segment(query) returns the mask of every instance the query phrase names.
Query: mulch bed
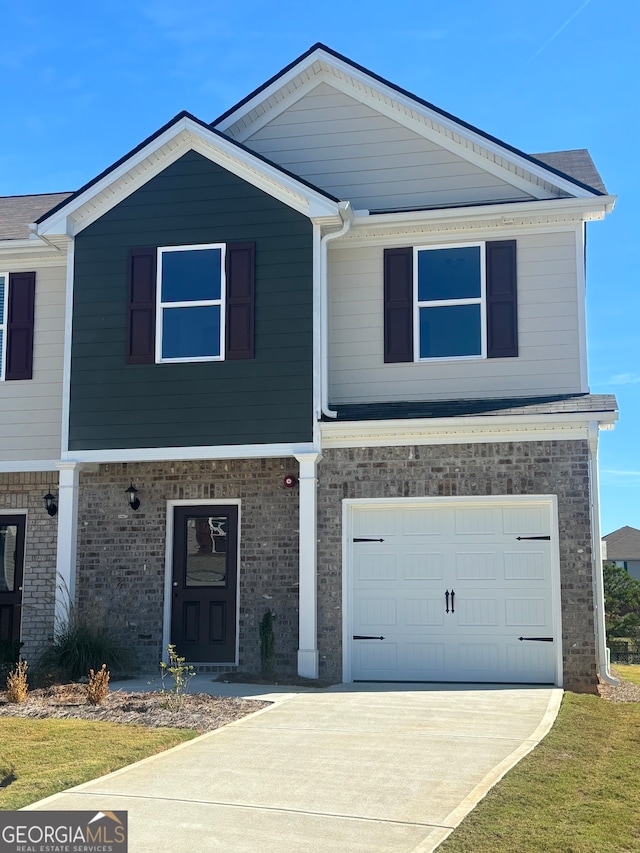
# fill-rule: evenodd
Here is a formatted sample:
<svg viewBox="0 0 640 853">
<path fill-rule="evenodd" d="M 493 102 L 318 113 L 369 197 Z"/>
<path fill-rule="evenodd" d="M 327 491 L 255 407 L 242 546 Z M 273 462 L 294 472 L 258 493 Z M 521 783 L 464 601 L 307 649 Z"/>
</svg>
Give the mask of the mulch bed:
<svg viewBox="0 0 640 853">
<path fill-rule="evenodd" d="M 620 684 L 616 686 L 607 684 L 600 682 L 598 686 L 598 691 L 600 696 L 609 701 L 618 703 L 627 702 L 640 702 L 640 686 L 624 680 L 620 677 Z M 619 677 L 614 668 L 612 668 L 612 675 Z"/>
<path fill-rule="evenodd" d="M 94 706 L 87 704 L 87 687 L 81 684 L 68 684 L 30 690 L 25 703 L 8 703 L 6 691 L 0 692 L 0 716 L 39 719 L 60 718 L 142 725 L 149 727 L 167 727 L 192 729 L 202 733 L 214 730 L 267 706 L 272 703 L 263 701 L 211 696 L 204 694 L 185 694 L 179 708 L 175 709 L 169 704 L 170 697 L 157 692 L 128 692 L 120 690 L 110 690 L 102 705 Z"/>
</svg>

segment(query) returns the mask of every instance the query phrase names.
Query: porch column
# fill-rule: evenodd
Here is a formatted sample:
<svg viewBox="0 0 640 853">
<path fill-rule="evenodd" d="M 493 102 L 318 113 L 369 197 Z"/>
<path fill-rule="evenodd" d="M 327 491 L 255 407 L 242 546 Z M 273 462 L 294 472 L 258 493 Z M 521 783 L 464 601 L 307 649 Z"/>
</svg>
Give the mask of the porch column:
<svg viewBox="0 0 640 853">
<path fill-rule="evenodd" d="M 299 631 L 298 675 L 309 678 L 318 678 L 317 616 L 317 479 L 316 472 L 317 464 L 321 457 L 319 453 L 303 454 L 296 457 L 299 463 Z"/>
<path fill-rule="evenodd" d="M 78 505 L 79 473 L 83 464 L 72 462 L 59 462 L 57 466 L 59 473 L 58 517 L 55 605 L 55 625 L 56 629 L 68 618 L 69 608 L 75 601 Z"/>
</svg>

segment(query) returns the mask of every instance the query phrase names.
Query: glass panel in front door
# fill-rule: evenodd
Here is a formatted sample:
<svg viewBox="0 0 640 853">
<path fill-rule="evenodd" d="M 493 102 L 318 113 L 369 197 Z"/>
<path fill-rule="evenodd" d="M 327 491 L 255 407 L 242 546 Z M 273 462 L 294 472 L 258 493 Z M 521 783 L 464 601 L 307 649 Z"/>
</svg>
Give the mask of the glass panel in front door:
<svg viewBox="0 0 640 853">
<path fill-rule="evenodd" d="M 204 517 L 199 515 L 186 517 L 186 532 L 185 587 L 226 587 L 227 581 L 227 516 L 212 516 Z"/>
<path fill-rule="evenodd" d="M 0 524 L 0 592 L 13 592 L 15 588 L 16 558 L 16 546 L 18 529 L 16 525 L 12 525 Z"/>
</svg>

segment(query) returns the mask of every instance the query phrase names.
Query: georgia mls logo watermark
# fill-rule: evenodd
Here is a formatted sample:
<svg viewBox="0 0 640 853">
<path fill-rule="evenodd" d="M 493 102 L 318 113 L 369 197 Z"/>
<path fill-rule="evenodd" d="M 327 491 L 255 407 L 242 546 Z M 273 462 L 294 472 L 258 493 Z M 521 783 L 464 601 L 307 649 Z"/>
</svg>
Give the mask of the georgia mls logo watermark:
<svg viewBox="0 0 640 853">
<path fill-rule="evenodd" d="M 0 853 L 128 853 L 127 811 L 90 812 L 86 811 L 0 811 Z"/>
</svg>

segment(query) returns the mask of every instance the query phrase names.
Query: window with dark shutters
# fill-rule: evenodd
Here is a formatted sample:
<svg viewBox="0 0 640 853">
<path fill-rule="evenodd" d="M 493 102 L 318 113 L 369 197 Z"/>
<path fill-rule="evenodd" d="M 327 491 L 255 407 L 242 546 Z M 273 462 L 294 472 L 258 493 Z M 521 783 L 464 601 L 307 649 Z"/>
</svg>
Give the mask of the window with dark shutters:
<svg viewBox="0 0 640 853">
<path fill-rule="evenodd" d="M 226 247 L 226 322 L 224 359 L 251 359 L 255 357 L 254 333 L 255 321 L 255 243 L 228 243 Z M 157 262 L 158 248 L 134 249 L 129 251 L 129 292 L 126 363 L 131 364 L 147 364 L 156 362 L 156 316 Z"/>
<path fill-rule="evenodd" d="M 516 248 L 516 247 L 516 240 L 486 242 L 487 284 L 487 358 L 518 357 L 517 317 Z"/>
<path fill-rule="evenodd" d="M 384 363 L 410 362 L 414 360 L 413 333 L 413 247 L 405 247 L 384 250 Z"/>
<path fill-rule="evenodd" d="M 414 351 L 414 335 L 427 335 L 429 330 L 424 311 L 419 308 L 418 317 L 422 322 L 414 329 L 414 247 L 384 249 L 384 359 L 385 363 L 412 362 L 416 357 Z M 486 296 L 486 358 L 518 357 L 516 247 L 515 240 L 485 242 Z M 449 351 L 443 342 L 429 346 L 419 338 L 418 352 L 434 353 L 436 358 L 448 357 Z M 454 323 L 457 318 L 451 313 L 456 307 L 443 288 L 443 295 L 438 294 L 434 306 L 447 305 L 451 315 L 447 322 Z M 473 355 L 464 348 L 464 341 L 453 342 L 453 331 L 451 349 L 455 357 Z M 447 248 L 437 247 L 433 250 L 426 246 L 417 253 L 426 257 L 428 252 L 440 253 L 445 259 Z M 464 330 L 462 312 L 459 329 L 457 322 L 454 330 L 460 338 Z M 438 330 L 441 337 L 448 335 L 444 326 Z M 480 355 L 480 344 L 475 341 L 476 352 Z M 421 357 L 421 361 L 430 360 L 431 354 Z M 419 265 L 417 274 L 422 282 Z M 479 335 L 479 330 L 474 330 L 474 335 Z M 436 316 L 437 308 L 431 315 Z"/>
<path fill-rule="evenodd" d="M 9 281 L 6 357 L 6 367 L 5 380 L 18 380 L 31 379 L 33 370 L 35 284 L 36 272 L 25 272 L 23 273 L 10 273 Z"/>
<path fill-rule="evenodd" d="M 227 301 L 226 306 L 226 359 L 250 359 L 254 358 L 255 253 L 255 244 L 251 243 L 227 244 L 226 259 Z"/>
</svg>

